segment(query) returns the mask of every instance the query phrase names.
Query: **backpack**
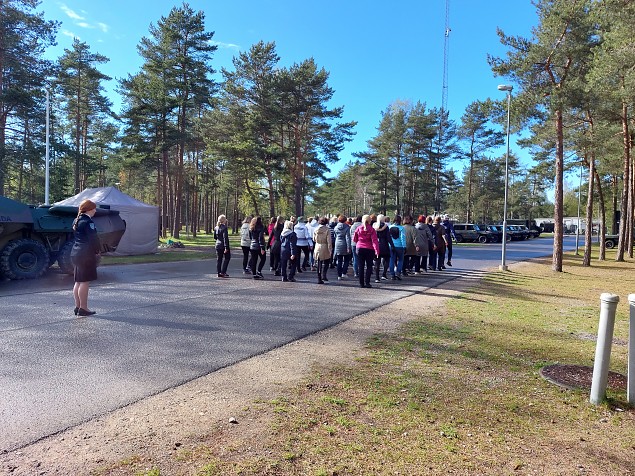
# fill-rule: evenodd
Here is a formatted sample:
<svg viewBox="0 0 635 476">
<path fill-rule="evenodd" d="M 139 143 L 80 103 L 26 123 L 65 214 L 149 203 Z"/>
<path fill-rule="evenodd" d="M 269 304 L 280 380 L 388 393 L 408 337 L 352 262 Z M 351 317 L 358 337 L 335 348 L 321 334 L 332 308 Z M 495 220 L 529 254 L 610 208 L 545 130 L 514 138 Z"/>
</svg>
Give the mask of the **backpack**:
<svg viewBox="0 0 635 476">
<path fill-rule="evenodd" d="M 390 228 L 390 234 L 393 239 L 399 239 L 400 235 L 400 231 L 398 227 L 397 226 L 393 226 L 391 227 Z"/>
<path fill-rule="evenodd" d="M 251 236 L 250 232 L 249 227 L 245 227 L 247 228 L 241 228 L 241 239 L 245 241 L 247 241 L 251 240 Z"/>
</svg>

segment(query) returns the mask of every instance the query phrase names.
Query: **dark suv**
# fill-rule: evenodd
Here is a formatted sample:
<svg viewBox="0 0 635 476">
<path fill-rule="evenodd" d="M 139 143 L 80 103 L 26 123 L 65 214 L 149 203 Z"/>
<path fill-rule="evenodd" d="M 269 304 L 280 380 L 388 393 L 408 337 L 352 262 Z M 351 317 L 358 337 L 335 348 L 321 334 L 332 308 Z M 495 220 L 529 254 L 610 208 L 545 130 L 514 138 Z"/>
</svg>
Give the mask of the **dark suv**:
<svg viewBox="0 0 635 476">
<path fill-rule="evenodd" d="M 520 232 L 520 230 L 515 229 L 513 225 L 508 225 L 506 231 L 506 241 L 508 242 L 513 240 L 515 241 L 524 239 L 524 236 Z M 498 242 L 502 241 L 503 229 L 503 225 L 497 224 L 499 225 L 488 225 L 488 227 L 497 232 L 496 239 L 497 237 Z"/>
<path fill-rule="evenodd" d="M 491 241 L 498 243 L 502 241 L 503 230 L 502 232 L 502 225 L 485 225 L 486 229 L 490 232 L 490 237 Z M 511 241 L 511 236 L 507 233 L 507 241 Z"/>
<path fill-rule="evenodd" d="M 453 224 L 457 243 L 460 243 L 464 241 L 471 241 L 485 243 L 491 241 L 491 234 L 484 225 L 480 225 L 468 223 Z"/>
</svg>

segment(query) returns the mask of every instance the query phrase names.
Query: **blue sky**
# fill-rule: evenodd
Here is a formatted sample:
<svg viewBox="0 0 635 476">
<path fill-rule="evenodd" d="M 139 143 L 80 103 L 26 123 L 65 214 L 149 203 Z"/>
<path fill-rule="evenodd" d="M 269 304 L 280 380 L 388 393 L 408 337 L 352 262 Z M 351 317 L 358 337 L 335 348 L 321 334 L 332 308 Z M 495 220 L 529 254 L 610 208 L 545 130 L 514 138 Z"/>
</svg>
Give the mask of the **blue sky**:
<svg viewBox="0 0 635 476">
<path fill-rule="evenodd" d="M 366 150 L 366 142 L 375 135 L 382 111 L 395 100 L 423 101 L 430 107 L 441 107 L 446 0 L 404 0 L 392 2 L 368 0 L 322 0 L 318 1 L 266 0 L 222 1 L 212 0 L 190 0 L 192 9 L 205 11 L 207 30 L 215 32 L 214 39 L 219 46 L 212 63 L 215 69 L 232 68 L 232 57 L 259 41 L 275 42 L 283 67 L 312 57 L 330 73 L 329 85 L 335 90 L 332 106 L 344 106 L 344 121 L 358 121 L 355 138 L 340 155 L 340 162 L 332 167 L 333 173 L 352 159 L 352 153 Z M 494 77 L 486 61 L 487 54 L 505 55 L 495 32 L 498 26 L 508 34 L 529 37 L 538 17 L 530 0 L 450 0 L 448 75 L 448 109 L 452 119 L 459 120 L 467 105 L 476 100 L 506 97 L 495 88 L 504 80 Z M 149 26 L 168 14 L 171 8 L 183 4 L 164 0 L 64 0 L 43 0 L 37 10 L 45 12 L 45 18 L 62 21 L 58 34 L 58 45 L 47 52 L 55 59 L 72 45 L 73 36 L 87 43 L 92 51 L 107 56 L 111 61 L 101 67 L 101 71 L 117 80 L 138 72 L 141 62 L 136 49 L 142 36 L 148 36 Z M 114 91 L 116 84 L 114 80 L 107 87 L 118 111 L 119 101 Z"/>
</svg>

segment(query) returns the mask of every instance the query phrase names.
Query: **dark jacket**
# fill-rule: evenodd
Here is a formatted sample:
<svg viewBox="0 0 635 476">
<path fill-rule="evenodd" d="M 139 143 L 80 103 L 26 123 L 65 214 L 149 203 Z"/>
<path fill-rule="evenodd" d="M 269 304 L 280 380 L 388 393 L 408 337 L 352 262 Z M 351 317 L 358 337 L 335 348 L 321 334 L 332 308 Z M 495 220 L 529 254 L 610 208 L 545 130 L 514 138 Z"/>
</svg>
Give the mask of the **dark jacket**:
<svg viewBox="0 0 635 476">
<path fill-rule="evenodd" d="M 330 233 L 331 241 L 332 245 L 332 249 L 334 250 L 336 238 L 335 233 L 335 227 L 340 223 L 336 222 L 332 222 L 331 220 L 328 225 Z"/>
<path fill-rule="evenodd" d="M 405 254 L 408 256 L 416 256 L 418 252 L 416 248 L 418 246 L 417 242 L 418 232 L 415 227 L 411 224 L 405 224 L 403 226 L 405 234 L 406 240 L 406 247 Z"/>
<path fill-rule="evenodd" d="M 433 252 L 437 251 L 433 248 L 436 246 L 435 229 L 434 225 L 432 224 L 427 224 L 428 227 L 432 238 L 430 242 L 429 243 L 429 252 Z"/>
<path fill-rule="evenodd" d="M 281 254 L 281 259 L 288 259 L 292 256 L 298 257 L 297 238 L 296 233 L 292 230 L 287 229 L 282 232 L 280 236 Z"/>
<path fill-rule="evenodd" d="M 446 248 L 446 230 L 444 226 L 438 223 L 434 224 L 435 234 L 435 243 L 437 247 L 437 253 L 444 253 Z"/>
<path fill-rule="evenodd" d="M 448 239 L 448 243 L 451 243 L 451 240 L 456 239 L 455 232 L 452 222 L 446 219 L 447 220 L 443 220 L 441 224 L 445 227 L 446 232 L 446 236 Z"/>
<path fill-rule="evenodd" d="M 250 240 L 251 238 L 250 246 L 250 250 L 255 251 L 262 250 L 266 250 L 266 246 L 264 238 L 264 226 L 255 226 L 254 230 L 250 230 Z"/>
<path fill-rule="evenodd" d="M 280 249 L 280 244 L 281 246 L 280 239 L 281 235 L 284 229 L 284 223 L 279 223 L 270 231 L 267 247 L 272 249 L 273 252 L 278 252 Z"/>
<path fill-rule="evenodd" d="M 73 224 L 73 228 L 75 232 L 75 240 L 71 252 L 71 256 L 83 258 L 94 258 L 94 256 L 100 252 L 100 242 L 94 222 L 87 214 L 80 214 L 75 220 Z"/>
<path fill-rule="evenodd" d="M 230 245 L 227 226 L 225 224 L 221 224 L 214 229 L 214 236 L 216 240 L 215 246 L 216 250 L 223 250 L 230 249 Z"/>
<path fill-rule="evenodd" d="M 389 227 L 385 223 L 381 223 L 381 225 L 376 229 L 379 245 L 379 257 L 390 257 L 391 253 L 391 249 L 395 247 L 390 236 Z"/>
</svg>

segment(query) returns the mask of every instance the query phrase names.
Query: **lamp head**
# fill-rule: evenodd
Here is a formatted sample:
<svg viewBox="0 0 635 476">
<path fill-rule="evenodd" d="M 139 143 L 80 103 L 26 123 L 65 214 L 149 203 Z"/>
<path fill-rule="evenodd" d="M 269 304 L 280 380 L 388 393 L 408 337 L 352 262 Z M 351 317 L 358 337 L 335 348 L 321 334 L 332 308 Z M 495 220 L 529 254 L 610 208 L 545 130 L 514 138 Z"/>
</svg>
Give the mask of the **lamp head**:
<svg viewBox="0 0 635 476">
<path fill-rule="evenodd" d="M 497 89 L 500 91 L 505 91 L 510 92 L 513 90 L 513 86 L 512 85 L 508 85 L 503 84 L 499 85 L 498 85 Z"/>
</svg>

